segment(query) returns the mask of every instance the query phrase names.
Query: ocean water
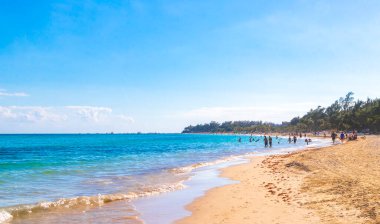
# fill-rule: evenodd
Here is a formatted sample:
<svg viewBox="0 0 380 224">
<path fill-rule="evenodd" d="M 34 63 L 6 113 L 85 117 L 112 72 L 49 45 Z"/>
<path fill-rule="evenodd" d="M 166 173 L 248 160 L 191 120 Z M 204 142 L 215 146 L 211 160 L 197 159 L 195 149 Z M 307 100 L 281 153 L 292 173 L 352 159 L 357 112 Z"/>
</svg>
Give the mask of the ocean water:
<svg viewBox="0 0 380 224">
<path fill-rule="evenodd" d="M 20 223 L 27 218 L 32 218 L 37 223 L 43 223 L 40 218 L 45 214 L 58 211 L 77 210 L 95 212 L 97 208 L 111 201 L 127 201 L 132 199 L 180 189 L 184 187 L 182 182 L 191 177 L 191 171 L 195 168 L 238 156 L 251 153 L 264 153 L 270 150 L 305 147 L 305 143 L 302 139 L 295 144 L 289 144 L 286 139 L 278 138 L 273 138 L 273 149 L 264 148 L 262 137 L 255 136 L 251 143 L 248 136 L 192 134 L 65 134 L 47 135 L 37 134 L 35 135 L 0 135 L 0 221 L 11 220 L 15 223 Z M 139 215 L 133 211 L 128 219 Z M 242 142 L 237 141 L 240 136 Z"/>
</svg>

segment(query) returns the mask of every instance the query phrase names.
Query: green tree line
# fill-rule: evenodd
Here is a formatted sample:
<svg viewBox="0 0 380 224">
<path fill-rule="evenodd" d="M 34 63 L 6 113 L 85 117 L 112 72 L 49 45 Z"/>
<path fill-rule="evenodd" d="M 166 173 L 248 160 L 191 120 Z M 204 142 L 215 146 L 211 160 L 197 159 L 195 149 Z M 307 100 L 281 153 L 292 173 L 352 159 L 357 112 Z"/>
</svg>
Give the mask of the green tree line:
<svg viewBox="0 0 380 224">
<path fill-rule="evenodd" d="M 315 132 L 327 130 L 342 131 L 350 131 L 354 130 L 362 132 L 380 133 L 380 99 L 367 99 L 366 101 L 360 100 L 355 101 L 353 92 L 348 92 L 345 97 L 341 97 L 332 104 L 326 108 L 319 106 L 316 108 L 311 110 L 301 117 L 295 117 L 289 121 L 285 121 L 280 124 L 276 124 L 271 122 L 253 121 L 228 121 L 221 123 L 213 121 L 209 123 L 185 127 L 182 133 L 241 133 L 264 132 Z"/>
</svg>

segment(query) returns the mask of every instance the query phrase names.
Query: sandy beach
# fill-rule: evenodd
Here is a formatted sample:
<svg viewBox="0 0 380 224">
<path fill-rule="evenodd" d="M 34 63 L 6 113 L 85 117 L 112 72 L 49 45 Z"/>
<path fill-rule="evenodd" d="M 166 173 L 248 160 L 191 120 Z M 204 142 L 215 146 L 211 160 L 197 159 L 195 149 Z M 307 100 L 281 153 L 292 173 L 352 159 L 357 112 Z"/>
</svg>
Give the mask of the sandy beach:
<svg viewBox="0 0 380 224">
<path fill-rule="evenodd" d="M 206 223 L 210 224 L 223 223 L 326 223 L 380 223 L 380 136 L 367 136 L 367 138 L 325 148 L 311 149 L 284 155 L 261 157 L 255 157 L 251 159 L 250 163 L 226 168 L 222 170 L 222 176 L 239 181 L 239 183 L 211 189 L 203 196 L 197 199 L 186 207 L 193 214 L 176 222 L 178 224 Z"/>
</svg>

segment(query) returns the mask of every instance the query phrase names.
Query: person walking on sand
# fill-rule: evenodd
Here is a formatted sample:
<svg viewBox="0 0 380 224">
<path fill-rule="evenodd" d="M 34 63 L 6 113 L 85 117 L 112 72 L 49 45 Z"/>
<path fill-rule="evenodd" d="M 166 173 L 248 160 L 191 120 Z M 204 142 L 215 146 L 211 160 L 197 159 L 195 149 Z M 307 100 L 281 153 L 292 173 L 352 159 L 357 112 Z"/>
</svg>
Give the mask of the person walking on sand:
<svg viewBox="0 0 380 224">
<path fill-rule="evenodd" d="M 331 135 L 331 136 L 333 143 L 334 144 L 335 144 L 335 140 L 337 136 L 337 135 L 334 131 Z"/>
<path fill-rule="evenodd" d="M 268 140 L 266 136 L 264 136 L 264 144 L 266 148 L 268 145 Z"/>
<path fill-rule="evenodd" d="M 341 144 L 342 142 L 343 144 L 344 138 L 345 140 L 345 135 L 343 131 L 342 131 L 340 135 Z"/>
<path fill-rule="evenodd" d="M 272 147 L 272 139 L 270 135 L 269 138 L 269 147 Z"/>
</svg>

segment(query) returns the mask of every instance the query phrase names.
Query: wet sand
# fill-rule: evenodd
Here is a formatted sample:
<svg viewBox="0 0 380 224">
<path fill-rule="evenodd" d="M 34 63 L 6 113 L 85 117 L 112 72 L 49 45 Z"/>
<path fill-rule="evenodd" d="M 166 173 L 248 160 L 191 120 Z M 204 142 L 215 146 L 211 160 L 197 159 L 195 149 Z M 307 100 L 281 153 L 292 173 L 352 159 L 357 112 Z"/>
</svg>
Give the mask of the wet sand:
<svg viewBox="0 0 380 224">
<path fill-rule="evenodd" d="M 251 223 L 370 223 L 380 223 L 380 136 L 370 136 L 365 139 L 361 139 L 340 145 L 317 149 L 313 149 L 282 155 L 252 158 L 250 163 L 231 167 L 223 169 L 222 176 L 241 182 L 239 183 L 211 189 L 204 196 L 197 199 L 186 207 L 193 214 L 175 223 L 180 224 L 205 223 L 209 224 L 218 223 Z"/>
</svg>

